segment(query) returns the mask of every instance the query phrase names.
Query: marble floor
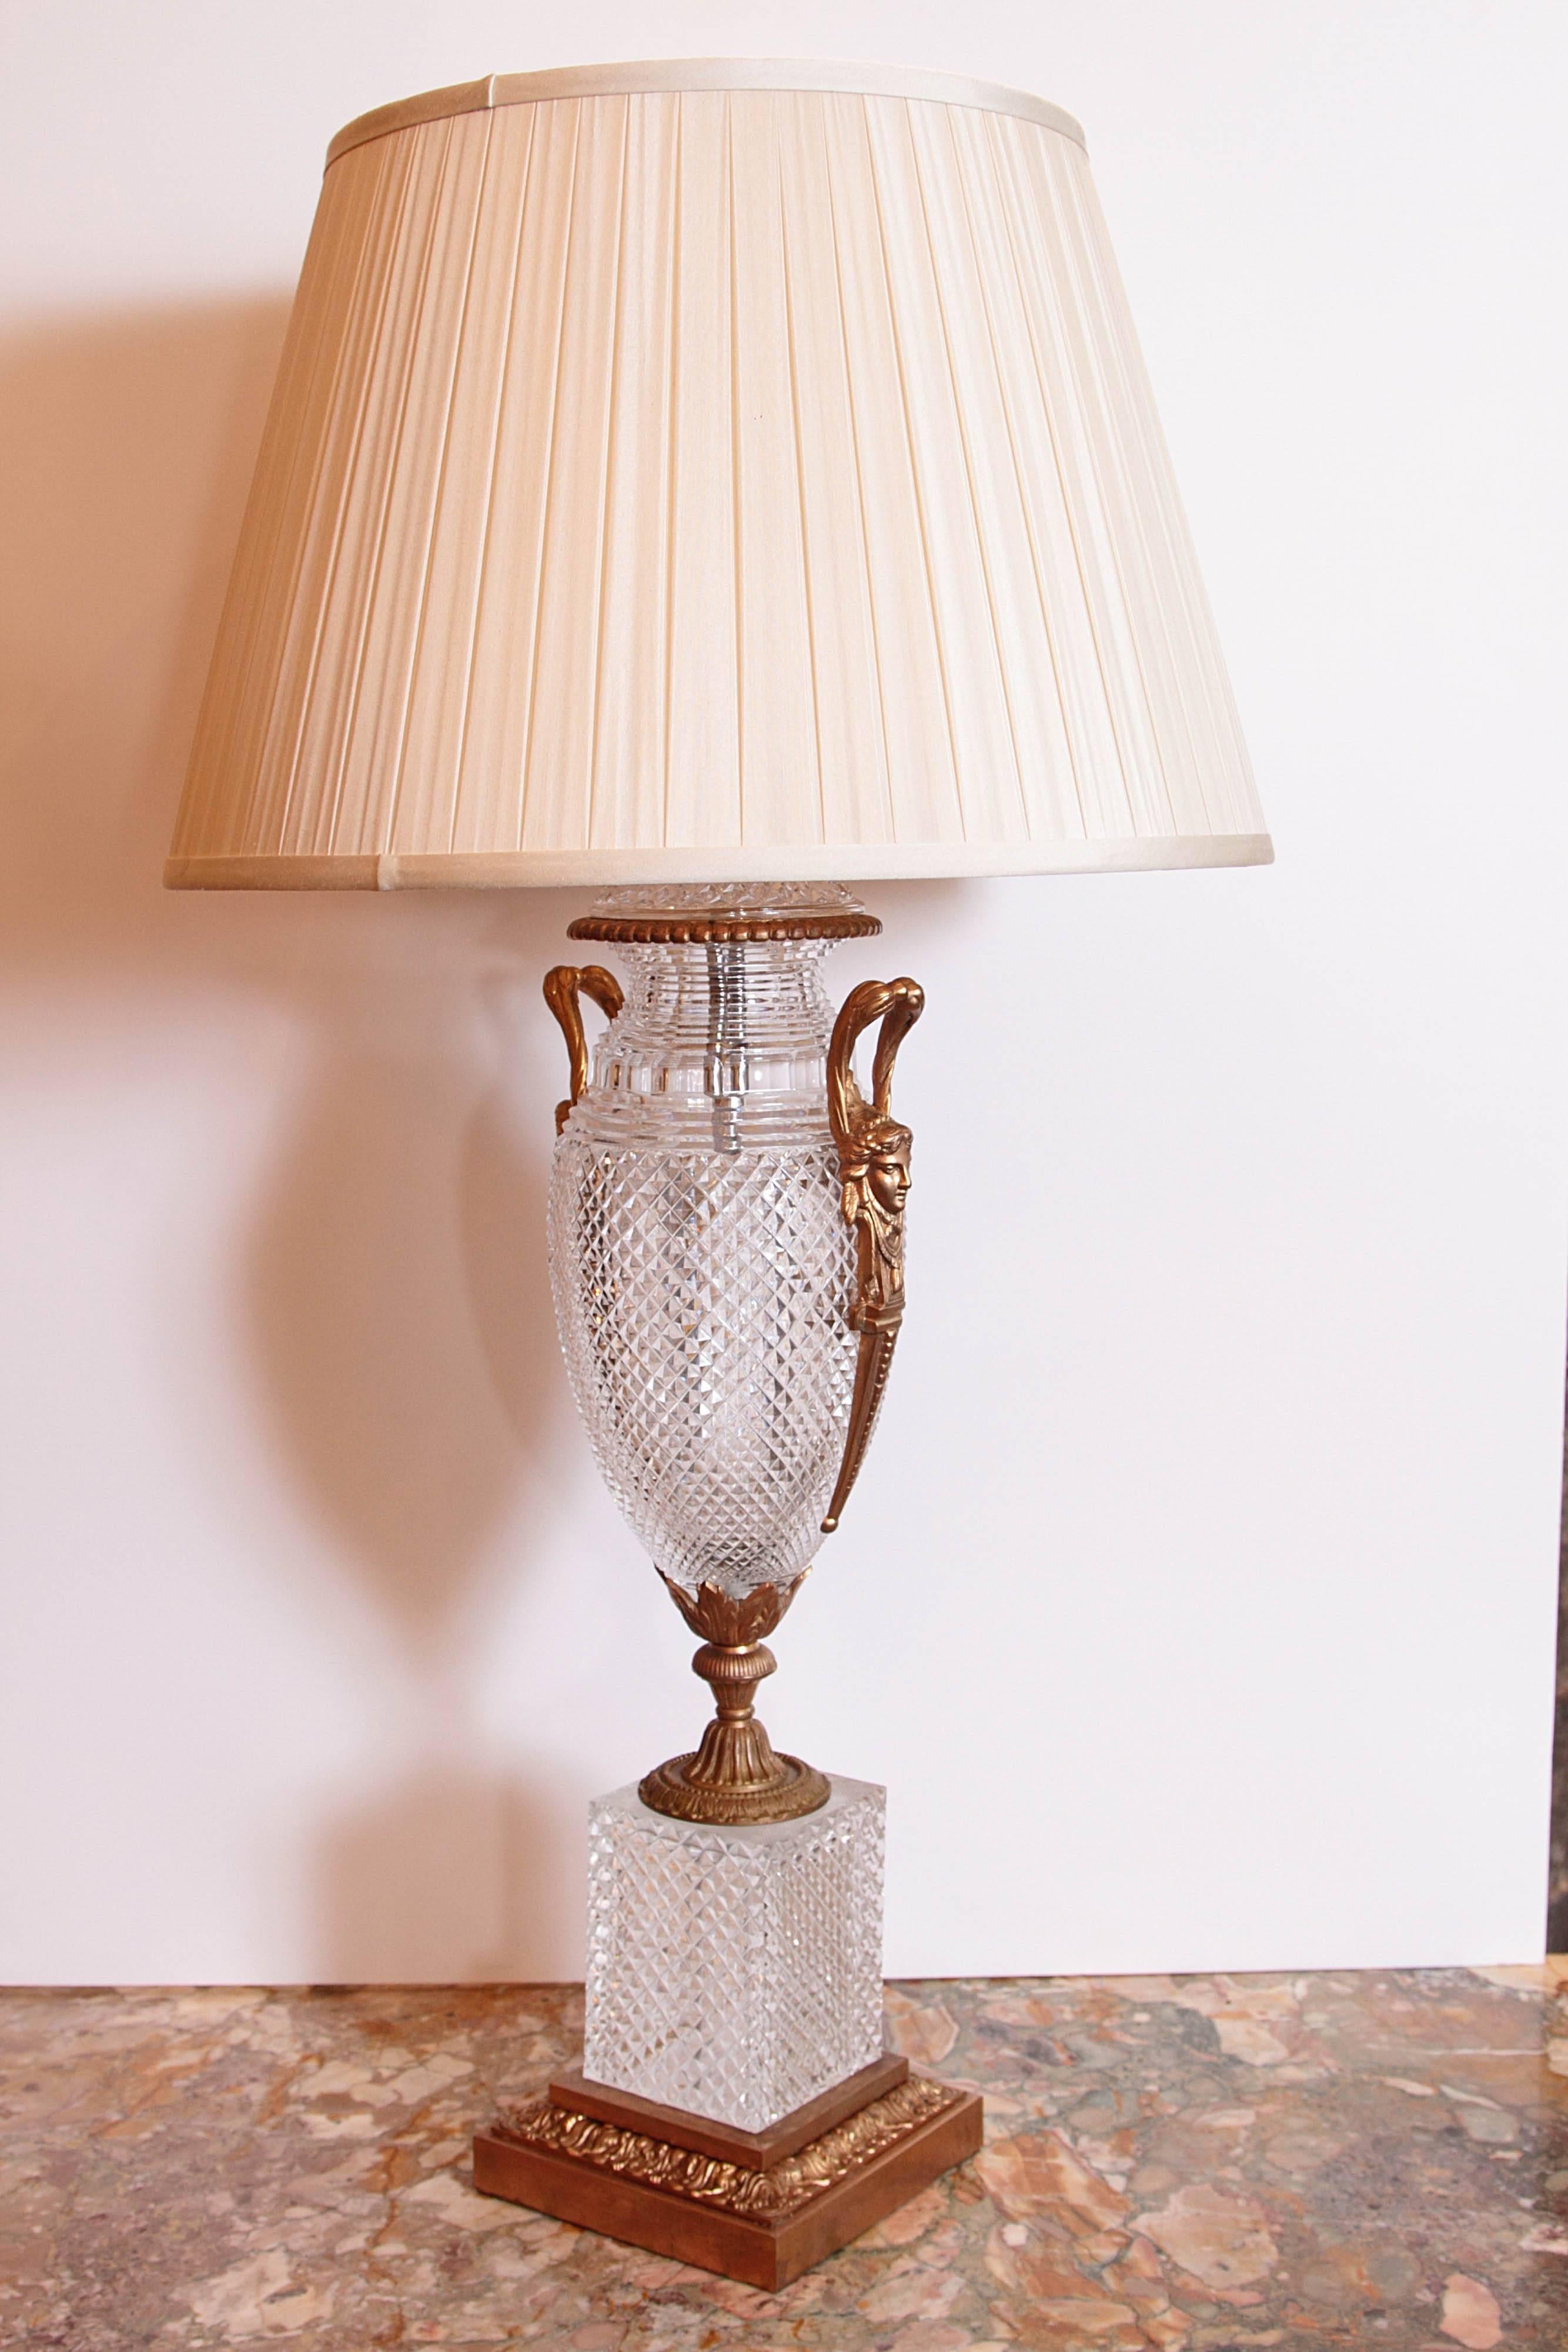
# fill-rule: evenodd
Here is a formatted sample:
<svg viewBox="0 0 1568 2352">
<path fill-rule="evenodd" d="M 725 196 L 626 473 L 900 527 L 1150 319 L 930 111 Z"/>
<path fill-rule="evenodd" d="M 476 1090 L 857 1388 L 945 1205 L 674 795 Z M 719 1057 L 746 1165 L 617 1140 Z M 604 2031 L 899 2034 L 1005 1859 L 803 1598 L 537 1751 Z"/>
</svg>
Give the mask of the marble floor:
<svg viewBox="0 0 1568 2352">
<path fill-rule="evenodd" d="M 1568 2347 L 1568 1962 L 1535 1970 L 939 1982 L 888 1988 L 889 2039 L 918 2065 L 985 2091 L 988 2143 L 980 2157 L 782 2294 L 771 2297 L 476 2196 L 467 2181 L 467 2136 L 496 2103 L 529 2094 L 574 2050 L 581 1995 L 568 1988 L 0 1993 L 0 2346 L 85 2352 L 287 2343 L 298 2352 L 537 2345 L 583 2352 L 964 2352 L 1016 2344 L 1040 2352 L 1184 2352 L 1375 2347 L 1393 2352 Z"/>
</svg>

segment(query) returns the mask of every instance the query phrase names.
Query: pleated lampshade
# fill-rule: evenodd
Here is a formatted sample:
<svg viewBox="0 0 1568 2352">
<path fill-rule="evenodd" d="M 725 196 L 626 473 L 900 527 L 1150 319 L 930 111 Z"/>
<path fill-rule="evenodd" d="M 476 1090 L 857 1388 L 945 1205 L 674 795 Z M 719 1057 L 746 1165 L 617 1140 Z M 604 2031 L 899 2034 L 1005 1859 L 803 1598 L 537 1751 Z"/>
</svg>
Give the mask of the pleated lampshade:
<svg viewBox="0 0 1568 2352">
<path fill-rule="evenodd" d="M 334 140 L 236 559 L 166 878 L 177 887 L 597 884 L 981 875 L 1264 862 L 1271 854 L 1184 519 L 1075 122 L 1033 97 L 920 72 L 754 61 L 623 65 L 503 78 L 430 93 L 360 119 Z"/>
</svg>

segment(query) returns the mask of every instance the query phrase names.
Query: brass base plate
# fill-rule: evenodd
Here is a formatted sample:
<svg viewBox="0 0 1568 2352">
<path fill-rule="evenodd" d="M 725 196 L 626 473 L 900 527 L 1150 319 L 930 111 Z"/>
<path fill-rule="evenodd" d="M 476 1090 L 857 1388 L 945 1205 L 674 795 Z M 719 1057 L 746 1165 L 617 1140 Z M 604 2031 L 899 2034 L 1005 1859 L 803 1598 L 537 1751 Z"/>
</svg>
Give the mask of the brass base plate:
<svg viewBox="0 0 1568 2352">
<path fill-rule="evenodd" d="M 783 1769 L 780 1779 L 764 1785 L 694 1783 L 685 1779 L 686 1769 L 696 1760 L 695 1751 L 663 1762 L 640 1781 L 638 1796 L 651 1810 L 681 1820 L 730 1826 L 744 1826 L 796 1820 L 822 1808 L 832 1792 L 827 1777 L 795 1757 L 779 1753 L 775 1760 Z"/>
<path fill-rule="evenodd" d="M 475 2188 L 639 2247 L 774 2292 L 902 2206 L 982 2144 L 982 2102 L 978 2095 L 914 2075 L 795 2154 L 762 2171 L 719 2161 L 539 2100 L 498 2120 L 473 2144 Z"/>
</svg>

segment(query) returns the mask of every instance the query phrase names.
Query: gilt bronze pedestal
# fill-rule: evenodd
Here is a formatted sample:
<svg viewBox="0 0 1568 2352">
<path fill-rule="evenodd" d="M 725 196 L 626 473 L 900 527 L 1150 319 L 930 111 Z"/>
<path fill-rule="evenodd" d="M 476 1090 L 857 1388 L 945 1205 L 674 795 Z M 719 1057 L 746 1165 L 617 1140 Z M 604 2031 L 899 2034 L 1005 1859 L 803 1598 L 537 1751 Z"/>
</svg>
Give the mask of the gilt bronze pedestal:
<svg viewBox="0 0 1568 2352">
<path fill-rule="evenodd" d="M 830 2100 L 782 2120 L 771 2134 L 719 2136 L 703 2120 L 638 2100 L 617 2102 L 575 2075 L 551 2083 L 548 2096 L 501 2115 L 474 2143 L 476 2189 L 769 2292 L 777 2290 L 896 2210 L 981 2146 L 983 2105 L 977 2095 L 906 2074 L 904 2061 L 893 2059 L 842 2085 L 838 2120 L 824 2124 Z M 843 2114 L 842 2094 L 861 2101 Z"/>
</svg>

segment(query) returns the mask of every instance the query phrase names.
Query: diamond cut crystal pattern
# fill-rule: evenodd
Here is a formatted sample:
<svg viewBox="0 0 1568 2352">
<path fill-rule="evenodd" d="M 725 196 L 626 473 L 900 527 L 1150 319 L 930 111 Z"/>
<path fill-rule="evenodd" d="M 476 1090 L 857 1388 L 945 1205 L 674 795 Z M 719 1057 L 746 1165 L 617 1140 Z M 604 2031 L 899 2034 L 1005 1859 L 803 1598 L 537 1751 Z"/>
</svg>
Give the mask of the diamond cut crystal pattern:
<svg viewBox="0 0 1568 2352">
<path fill-rule="evenodd" d="M 733 1593 L 792 1580 L 815 1553 L 841 1444 L 854 1365 L 843 1322 L 847 1247 L 832 1150 L 684 1154 L 606 1149 L 569 1137 L 560 1146 L 556 1181 L 557 1225 L 570 1228 L 567 1246 L 556 1245 L 558 1308 L 577 1398 L 610 1488 L 663 1573 L 692 1591 L 706 1580 Z"/>
<path fill-rule="evenodd" d="M 649 1811 L 628 1788 L 592 1803 L 590 1821 L 590 1881 L 584 2071 L 591 2080 L 745 2129 L 761 2130 L 875 2059 L 882 2049 L 881 1939 L 884 1791 L 873 1784 L 838 1779 L 822 1811 L 795 1822 L 745 1829 L 687 1823 Z"/>
<path fill-rule="evenodd" d="M 793 1580 L 815 1556 L 842 1447 L 854 1374 L 856 1337 L 848 1324 L 854 1244 L 842 1215 L 838 1164 L 825 1110 L 825 1052 L 832 1016 L 820 981 L 822 941 L 622 949 L 632 971 L 626 1008 L 599 1045 L 592 1080 L 557 1144 L 549 1207 L 551 1277 L 562 1347 L 579 1407 L 606 1483 L 662 1573 L 690 1591 L 708 1580 L 732 1595 Z"/>
</svg>

